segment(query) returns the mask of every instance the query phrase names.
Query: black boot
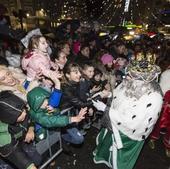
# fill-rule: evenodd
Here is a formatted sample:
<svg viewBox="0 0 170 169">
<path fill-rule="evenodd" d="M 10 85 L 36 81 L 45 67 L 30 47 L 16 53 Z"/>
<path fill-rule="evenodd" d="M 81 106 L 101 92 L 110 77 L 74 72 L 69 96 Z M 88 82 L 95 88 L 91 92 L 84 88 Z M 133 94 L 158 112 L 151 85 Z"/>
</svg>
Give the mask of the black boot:
<svg viewBox="0 0 170 169">
<path fill-rule="evenodd" d="M 73 151 L 72 153 L 71 147 L 69 143 L 63 140 L 62 139 L 62 143 L 63 153 L 69 156 L 73 156 Z"/>
</svg>

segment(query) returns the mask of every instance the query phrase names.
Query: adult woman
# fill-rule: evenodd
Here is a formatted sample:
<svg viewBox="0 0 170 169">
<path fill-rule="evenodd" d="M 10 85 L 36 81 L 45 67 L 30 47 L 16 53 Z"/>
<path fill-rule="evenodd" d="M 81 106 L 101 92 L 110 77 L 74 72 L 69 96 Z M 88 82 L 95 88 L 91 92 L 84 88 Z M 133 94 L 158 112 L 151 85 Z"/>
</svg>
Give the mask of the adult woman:
<svg viewBox="0 0 170 169">
<path fill-rule="evenodd" d="M 57 49 L 54 50 L 51 56 L 50 56 L 52 61 L 56 64 L 56 68 L 57 66 L 61 72 L 62 71 L 64 67 L 67 62 L 67 56 L 64 52 L 57 48 Z"/>
<path fill-rule="evenodd" d="M 9 90 L 11 91 L 18 96 L 23 99 L 26 100 L 26 95 L 27 91 L 28 91 L 35 87 L 36 85 L 37 87 L 39 83 L 37 81 L 33 81 L 29 84 L 29 88 L 28 86 L 26 91 L 25 87 L 24 89 L 24 82 L 26 77 L 25 76 L 22 72 L 21 70 L 17 69 L 9 69 L 9 68 L 4 66 L 0 66 L 0 91 Z"/>
</svg>

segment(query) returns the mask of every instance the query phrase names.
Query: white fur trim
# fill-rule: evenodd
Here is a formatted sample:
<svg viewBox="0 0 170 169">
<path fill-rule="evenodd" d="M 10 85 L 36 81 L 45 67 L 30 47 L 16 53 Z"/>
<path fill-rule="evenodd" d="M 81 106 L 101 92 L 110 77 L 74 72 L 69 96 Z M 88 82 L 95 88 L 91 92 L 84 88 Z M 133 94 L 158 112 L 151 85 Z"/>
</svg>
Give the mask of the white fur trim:
<svg viewBox="0 0 170 169">
<path fill-rule="evenodd" d="M 130 98 L 125 95 L 125 90 L 123 90 L 123 89 L 119 87 L 114 90 L 113 100 L 109 113 L 112 124 L 115 127 L 130 138 L 134 140 L 136 140 L 140 141 L 147 138 L 148 136 L 151 132 L 159 116 L 159 112 L 161 111 L 162 103 L 162 95 L 157 92 L 153 92 L 148 95 L 147 93 L 145 94 L 138 100 L 135 98 Z"/>
</svg>

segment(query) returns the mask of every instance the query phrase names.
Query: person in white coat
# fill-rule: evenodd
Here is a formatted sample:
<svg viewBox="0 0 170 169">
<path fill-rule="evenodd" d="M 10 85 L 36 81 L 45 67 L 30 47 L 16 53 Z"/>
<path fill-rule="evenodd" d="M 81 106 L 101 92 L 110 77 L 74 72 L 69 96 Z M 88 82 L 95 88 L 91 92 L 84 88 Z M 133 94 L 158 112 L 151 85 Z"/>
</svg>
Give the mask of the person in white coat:
<svg viewBox="0 0 170 169">
<path fill-rule="evenodd" d="M 116 169 L 131 169 L 133 168 L 143 146 L 146 139 L 151 132 L 160 114 L 161 109 L 163 100 L 162 97 L 162 93 L 159 85 L 156 80 L 160 71 L 159 67 L 150 62 L 147 56 L 143 56 L 143 58 L 139 60 L 134 60 L 127 66 L 126 71 L 126 77 L 123 81 L 118 87 L 113 90 L 113 96 L 111 104 L 109 107 L 103 103 L 99 101 L 93 101 L 93 104 L 98 110 L 105 111 L 105 114 L 103 118 L 103 127 L 96 139 L 97 146 L 93 153 L 95 163 L 105 163 L 108 167 Z"/>
</svg>

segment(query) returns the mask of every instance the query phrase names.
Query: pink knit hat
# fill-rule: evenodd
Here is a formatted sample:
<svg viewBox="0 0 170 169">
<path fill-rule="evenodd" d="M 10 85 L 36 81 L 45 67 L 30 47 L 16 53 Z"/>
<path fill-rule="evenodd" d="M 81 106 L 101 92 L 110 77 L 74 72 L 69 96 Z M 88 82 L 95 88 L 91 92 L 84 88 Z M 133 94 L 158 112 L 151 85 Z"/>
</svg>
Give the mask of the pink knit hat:
<svg viewBox="0 0 170 169">
<path fill-rule="evenodd" d="M 108 64 L 108 63 L 113 61 L 114 57 L 113 59 L 113 56 L 107 53 L 105 54 L 101 57 L 101 61 L 104 65 Z"/>
</svg>

